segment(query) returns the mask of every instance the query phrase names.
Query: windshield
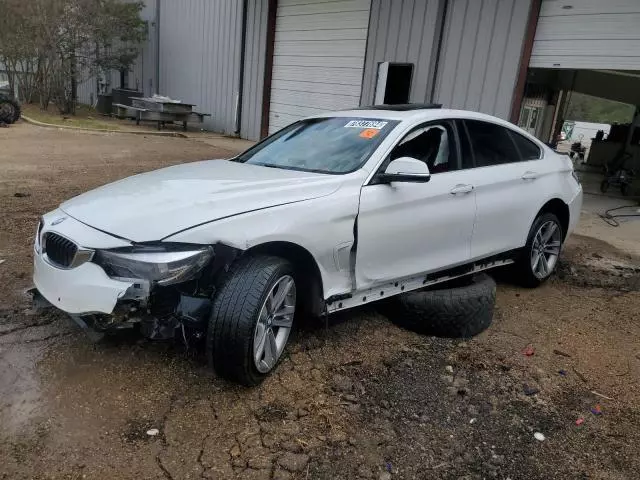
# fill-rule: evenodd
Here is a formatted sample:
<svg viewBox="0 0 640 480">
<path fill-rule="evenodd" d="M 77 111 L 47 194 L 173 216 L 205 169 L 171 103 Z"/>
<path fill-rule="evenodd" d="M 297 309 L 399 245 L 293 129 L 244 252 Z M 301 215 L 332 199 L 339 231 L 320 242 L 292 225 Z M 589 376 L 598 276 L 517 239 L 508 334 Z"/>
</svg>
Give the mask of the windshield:
<svg viewBox="0 0 640 480">
<path fill-rule="evenodd" d="M 236 158 L 235 161 L 270 167 L 324 173 L 339 174 L 351 172 L 361 167 L 381 142 L 399 122 L 385 119 L 348 117 L 333 117 L 331 118 L 317 118 L 300 121 L 285 128 Z"/>
</svg>

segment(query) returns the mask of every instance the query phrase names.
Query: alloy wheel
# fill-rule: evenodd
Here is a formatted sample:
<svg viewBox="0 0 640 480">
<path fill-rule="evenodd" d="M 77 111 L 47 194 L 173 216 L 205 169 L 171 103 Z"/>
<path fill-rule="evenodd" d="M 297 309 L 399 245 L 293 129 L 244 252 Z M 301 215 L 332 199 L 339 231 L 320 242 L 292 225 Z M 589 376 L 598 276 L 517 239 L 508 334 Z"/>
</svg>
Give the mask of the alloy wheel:
<svg viewBox="0 0 640 480">
<path fill-rule="evenodd" d="M 532 271 L 537 278 L 541 280 L 549 276 L 556 266 L 559 256 L 561 248 L 561 228 L 556 222 L 551 220 L 542 224 L 535 234 L 531 249 L 531 267 Z"/>
<path fill-rule="evenodd" d="M 255 366 L 260 373 L 267 373 L 276 365 L 284 350 L 292 327 L 295 313 L 296 297 L 296 288 L 294 280 L 289 274 L 279 278 L 274 284 L 267 296 L 260 311 L 254 334 L 253 353 Z"/>
</svg>

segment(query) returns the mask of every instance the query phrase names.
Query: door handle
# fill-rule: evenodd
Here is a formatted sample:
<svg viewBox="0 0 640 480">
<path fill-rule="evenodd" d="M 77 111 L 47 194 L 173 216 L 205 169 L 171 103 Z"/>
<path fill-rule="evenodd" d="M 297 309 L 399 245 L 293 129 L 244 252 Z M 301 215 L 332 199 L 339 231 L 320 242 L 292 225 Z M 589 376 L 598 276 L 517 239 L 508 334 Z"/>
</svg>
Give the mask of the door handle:
<svg viewBox="0 0 640 480">
<path fill-rule="evenodd" d="M 532 180 L 537 179 L 538 175 L 536 172 L 531 171 L 527 171 L 521 176 L 522 180 Z"/>
<path fill-rule="evenodd" d="M 466 194 L 471 192 L 474 188 L 472 185 L 458 184 L 449 192 L 453 195 L 460 194 Z"/>
</svg>

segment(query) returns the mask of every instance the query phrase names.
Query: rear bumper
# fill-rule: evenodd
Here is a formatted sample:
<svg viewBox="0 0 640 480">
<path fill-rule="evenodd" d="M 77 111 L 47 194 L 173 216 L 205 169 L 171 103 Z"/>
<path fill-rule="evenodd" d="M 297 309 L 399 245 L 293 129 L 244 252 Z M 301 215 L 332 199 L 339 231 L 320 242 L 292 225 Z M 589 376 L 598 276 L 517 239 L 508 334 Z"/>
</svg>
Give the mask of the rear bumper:
<svg viewBox="0 0 640 480">
<path fill-rule="evenodd" d="M 119 299 L 123 297 L 129 288 L 133 286 L 133 282 L 120 281 L 109 278 L 104 271 L 98 265 L 88 262 L 75 268 L 66 270 L 55 267 L 46 262 L 38 252 L 34 250 L 34 267 L 33 282 L 39 293 L 54 306 L 70 314 L 80 315 L 96 313 L 108 314 L 112 313 Z"/>
<path fill-rule="evenodd" d="M 580 218 L 582 206 L 583 198 L 583 193 L 582 186 L 579 186 L 579 189 L 573 199 L 568 203 L 569 209 L 569 224 L 566 236 L 570 235 L 578 224 Z"/>
</svg>

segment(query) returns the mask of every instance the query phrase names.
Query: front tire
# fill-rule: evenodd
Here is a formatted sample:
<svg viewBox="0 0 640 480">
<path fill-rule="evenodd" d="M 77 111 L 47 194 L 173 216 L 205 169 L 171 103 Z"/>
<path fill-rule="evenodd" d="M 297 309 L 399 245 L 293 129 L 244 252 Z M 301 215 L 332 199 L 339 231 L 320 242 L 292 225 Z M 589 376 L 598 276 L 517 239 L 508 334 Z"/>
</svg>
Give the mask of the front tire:
<svg viewBox="0 0 640 480">
<path fill-rule="evenodd" d="M 564 234 L 562 226 L 556 215 L 549 213 L 543 213 L 536 218 L 530 230 L 527 242 L 515 266 L 516 280 L 525 287 L 537 287 L 549 278 L 557 266 L 561 251 Z"/>
<path fill-rule="evenodd" d="M 275 368 L 282 356 L 292 328 L 295 314 L 296 296 L 296 286 L 293 266 L 287 261 L 278 257 L 263 255 L 250 255 L 240 259 L 232 268 L 225 280 L 215 294 L 207 333 L 206 350 L 208 361 L 218 374 L 229 380 L 249 386 L 257 385 Z"/>
</svg>

